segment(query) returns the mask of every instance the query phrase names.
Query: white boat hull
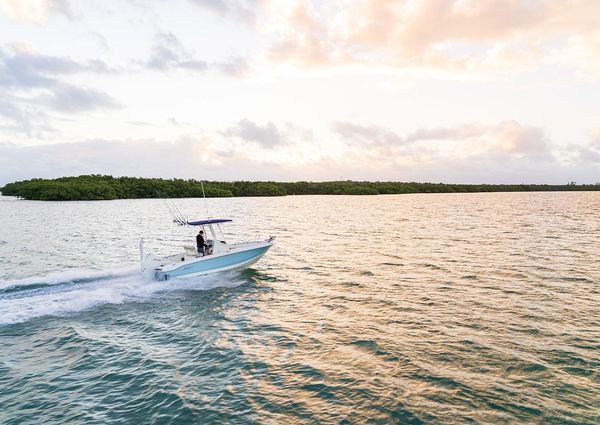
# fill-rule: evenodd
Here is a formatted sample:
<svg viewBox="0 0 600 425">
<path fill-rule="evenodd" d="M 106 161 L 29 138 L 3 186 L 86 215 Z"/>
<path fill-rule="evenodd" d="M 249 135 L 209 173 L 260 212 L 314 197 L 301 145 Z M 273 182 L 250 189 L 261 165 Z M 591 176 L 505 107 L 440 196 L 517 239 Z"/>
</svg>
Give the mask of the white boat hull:
<svg viewBox="0 0 600 425">
<path fill-rule="evenodd" d="M 159 257 L 152 254 L 144 254 L 142 249 L 142 259 L 141 264 L 142 270 L 146 276 L 158 280 L 166 280 L 178 277 L 191 277 L 226 271 L 248 267 L 260 259 L 274 243 L 273 239 L 265 241 L 245 243 L 231 246 L 228 252 L 200 257 L 191 256 L 185 253 L 164 257 Z"/>
</svg>

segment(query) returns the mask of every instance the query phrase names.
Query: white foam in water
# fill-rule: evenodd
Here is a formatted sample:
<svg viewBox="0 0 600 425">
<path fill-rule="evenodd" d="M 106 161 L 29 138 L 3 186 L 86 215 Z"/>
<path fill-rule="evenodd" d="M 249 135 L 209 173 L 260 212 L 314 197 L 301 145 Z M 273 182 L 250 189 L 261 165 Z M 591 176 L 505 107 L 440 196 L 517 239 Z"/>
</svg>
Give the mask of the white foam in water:
<svg viewBox="0 0 600 425">
<path fill-rule="evenodd" d="M 233 274 L 218 274 L 186 279 L 176 279 L 159 282 L 146 280 L 137 267 L 135 272 L 131 269 L 110 272 L 99 272 L 73 271 L 56 273 L 36 278 L 32 277 L 26 279 L 29 285 L 44 284 L 51 282 L 55 285 L 68 282 L 84 280 L 86 282 L 67 287 L 50 287 L 43 291 L 30 291 L 24 290 L 15 297 L 0 298 L 0 325 L 6 325 L 24 322 L 37 317 L 62 315 L 78 312 L 103 304 L 117 304 L 125 302 L 147 300 L 159 292 L 189 289 L 205 290 L 217 287 L 232 287 L 240 285 L 243 281 L 234 278 Z M 13 281 L 12 286 L 25 286 L 24 280 Z M 97 281 L 91 280 L 97 275 Z"/>
<path fill-rule="evenodd" d="M 80 281 L 107 279 L 115 277 L 131 275 L 135 274 L 139 271 L 139 267 L 126 267 L 128 268 L 118 269 L 108 271 L 88 270 L 71 270 L 56 272 L 52 272 L 44 275 L 27 277 L 18 279 L 0 280 L 0 290 L 10 289 L 16 287 L 24 287 L 38 285 L 56 285 L 73 282 Z"/>
</svg>

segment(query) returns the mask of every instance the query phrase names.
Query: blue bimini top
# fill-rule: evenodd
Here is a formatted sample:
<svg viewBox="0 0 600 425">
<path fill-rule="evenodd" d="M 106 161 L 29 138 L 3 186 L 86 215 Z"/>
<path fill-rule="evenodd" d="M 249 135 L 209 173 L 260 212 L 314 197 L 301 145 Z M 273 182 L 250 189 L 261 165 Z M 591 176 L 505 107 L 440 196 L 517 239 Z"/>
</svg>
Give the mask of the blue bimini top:
<svg viewBox="0 0 600 425">
<path fill-rule="evenodd" d="M 187 221 L 187 224 L 190 225 L 194 226 L 203 225 L 215 224 L 227 222 L 231 222 L 233 220 L 229 219 L 210 219 L 206 220 L 192 221 Z"/>
</svg>

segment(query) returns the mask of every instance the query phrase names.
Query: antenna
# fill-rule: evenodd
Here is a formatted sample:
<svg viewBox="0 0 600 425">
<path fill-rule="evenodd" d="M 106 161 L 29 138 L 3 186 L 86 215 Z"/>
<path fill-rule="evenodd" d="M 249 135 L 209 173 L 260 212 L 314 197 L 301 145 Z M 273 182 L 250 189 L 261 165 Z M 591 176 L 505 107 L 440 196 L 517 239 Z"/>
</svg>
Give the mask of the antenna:
<svg viewBox="0 0 600 425">
<path fill-rule="evenodd" d="M 208 207 L 207 205 L 206 198 L 204 188 L 202 180 L 200 181 L 203 195 L 204 203 L 205 210 L 207 219 L 211 219 L 210 218 L 208 211 Z"/>
</svg>

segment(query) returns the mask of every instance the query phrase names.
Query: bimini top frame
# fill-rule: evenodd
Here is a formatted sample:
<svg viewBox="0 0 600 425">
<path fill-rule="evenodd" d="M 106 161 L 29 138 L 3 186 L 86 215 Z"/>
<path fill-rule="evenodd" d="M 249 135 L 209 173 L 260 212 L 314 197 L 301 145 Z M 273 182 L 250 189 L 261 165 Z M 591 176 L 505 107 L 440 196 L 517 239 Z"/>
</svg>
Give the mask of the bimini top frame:
<svg viewBox="0 0 600 425">
<path fill-rule="evenodd" d="M 188 225 L 197 226 L 207 225 L 216 224 L 227 222 L 231 222 L 233 220 L 229 219 L 210 219 L 206 220 L 188 221 L 187 222 Z"/>
</svg>

